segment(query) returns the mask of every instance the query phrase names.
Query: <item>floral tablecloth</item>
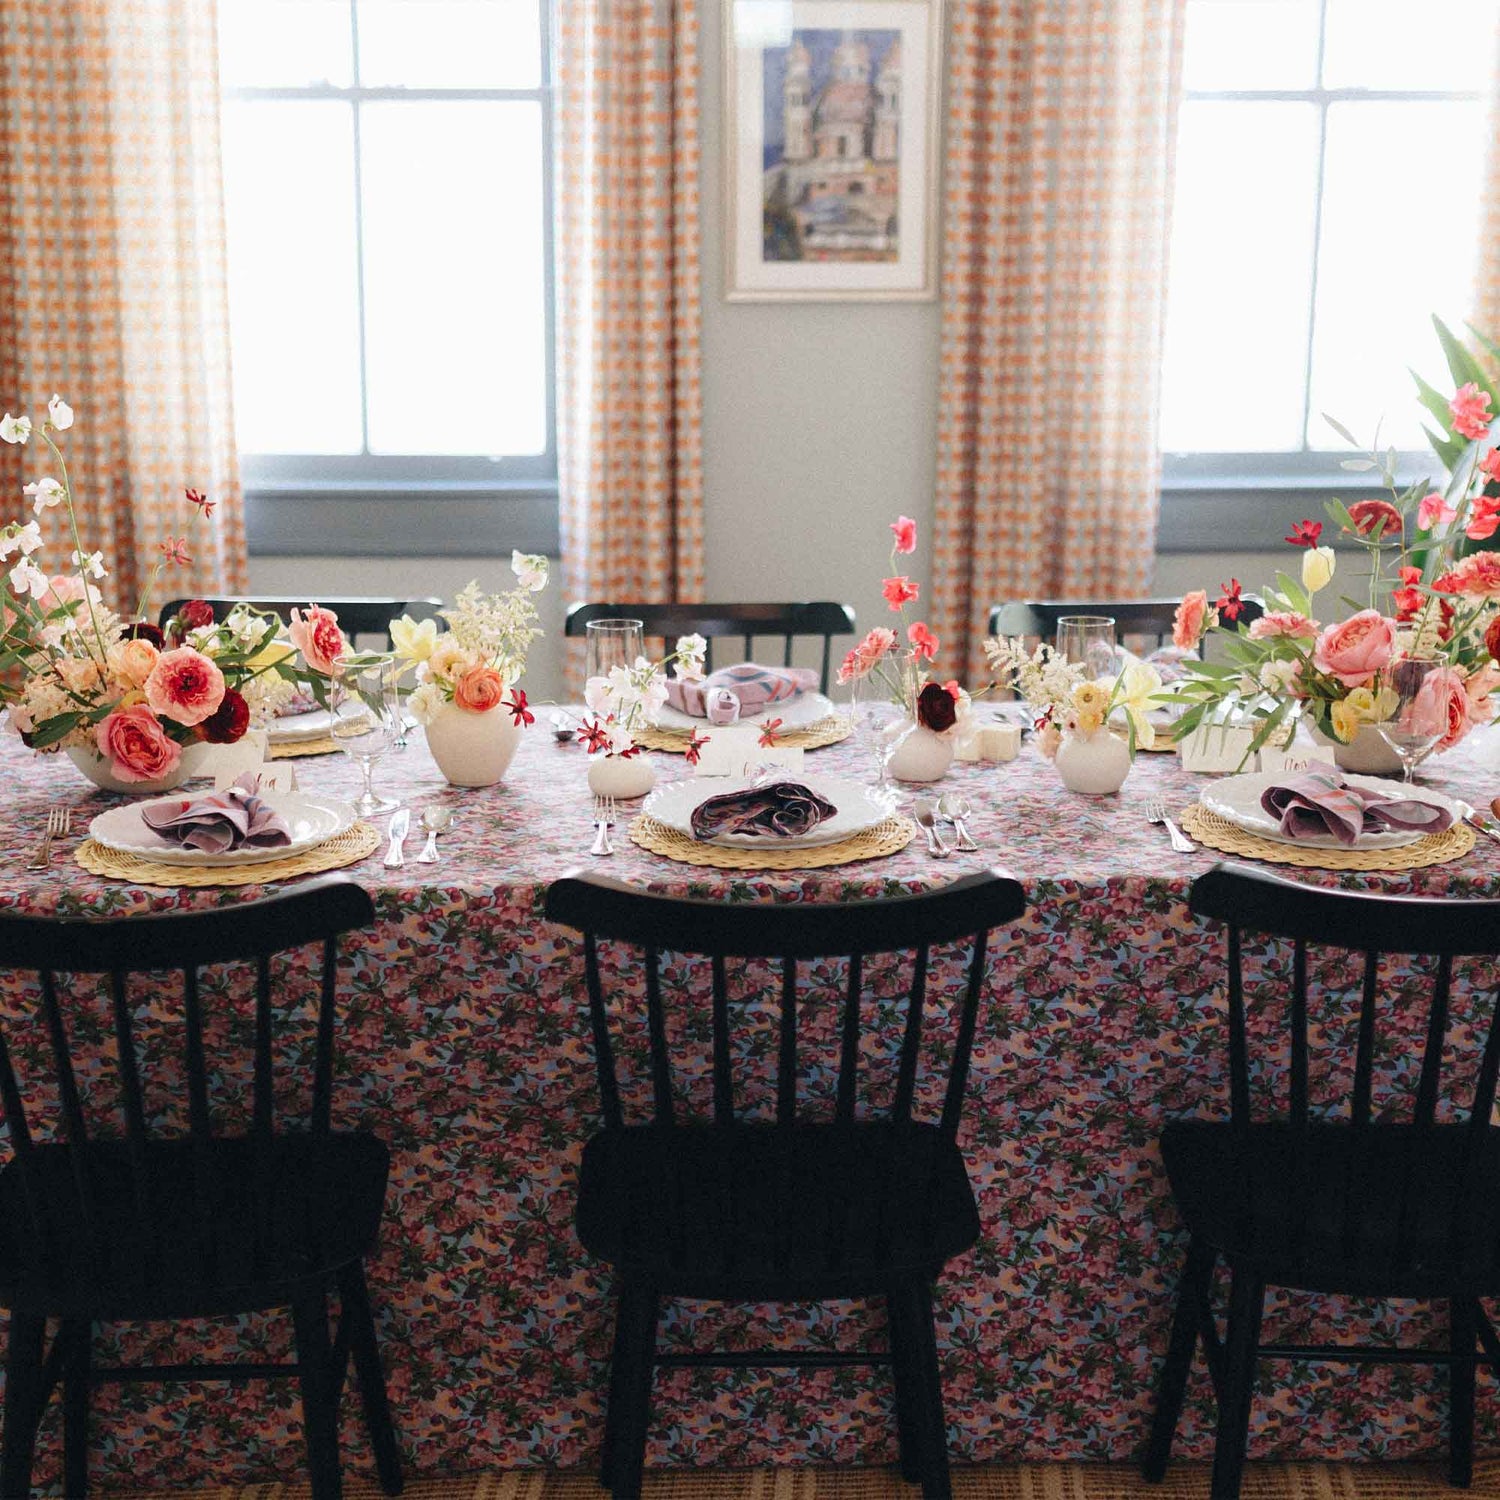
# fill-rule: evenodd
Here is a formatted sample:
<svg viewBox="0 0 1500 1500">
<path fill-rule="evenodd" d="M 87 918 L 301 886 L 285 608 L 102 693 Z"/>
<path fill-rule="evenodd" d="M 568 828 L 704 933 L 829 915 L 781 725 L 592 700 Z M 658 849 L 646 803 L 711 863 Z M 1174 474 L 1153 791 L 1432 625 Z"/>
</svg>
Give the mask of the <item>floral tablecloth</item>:
<svg viewBox="0 0 1500 1500">
<path fill-rule="evenodd" d="M 982 854 L 934 865 L 919 843 L 884 861 L 804 874 L 736 874 L 679 867 L 620 840 L 607 873 L 657 889 L 740 900 L 827 900 L 929 887 L 985 862 L 1007 867 L 1024 881 L 1032 909 L 1016 933 L 1000 937 L 978 1038 L 963 1143 L 982 1206 L 984 1239 L 943 1278 L 939 1319 L 952 1450 L 957 1459 L 1128 1459 L 1143 1443 L 1183 1245 L 1155 1145 L 1165 1118 L 1224 1110 L 1219 1011 L 1223 944 L 1188 915 L 1184 892 L 1215 856 L 1174 854 L 1141 812 L 1149 792 L 1185 806 L 1196 784 L 1170 756 L 1142 755 L 1118 798 L 1074 798 L 1029 748 L 1012 766 L 956 766 L 947 784 L 972 798 Z M 591 1463 L 599 1437 L 610 1327 L 608 1273 L 585 1256 L 571 1228 L 576 1164 L 598 1110 L 575 944 L 539 916 L 545 885 L 584 857 L 590 838 L 582 749 L 557 746 L 540 725 L 528 732 L 505 786 L 474 794 L 447 791 L 420 740 L 381 763 L 377 780 L 416 808 L 443 797 L 460 810 L 438 865 L 385 870 L 375 856 L 351 872 L 376 894 L 380 920 L 345 968 L 339 1119 L 379 1131 L 394 1148 L 393 1184 L 372 1280 L 402 1448 L 416 1471 Z M 838 1370 L 788 1378 L 741 1372 L 671 1372 L 658 1381 L 652 1463 L 878 1462 L 894 1454 L 889 1392 L 877 1375 Z M 293 1385 L 107 1388 L 97 1394 L 94 1473 L 104 1481 L 185 1485 L 296 1473 L 303 1462 Z M 1442 1377 L 1426 1368 L 1279 1367 L 1255 1408 L 1252 1452 L 1304 1457 L 1407 1456 L 1441 1446 Z M 52 800 L 68 801 L 84 820 L 111 803 L 58 758 L 36 759 L 6 736 L 0 762 L 6 787 L 4 903 L 28 910 L 121 913 L 235 902 L 250 890 L 174 892 L 105 884 L 62 856 L 45 876 L 21 868 Z M 665 1326 L 672 1339 L 878 1341 L 878 1316 L 844 1303 L 800 1314 L 679 1304 Z M 1442 1319 L 1411 1303 L 1365 1307 L 1294 1296 L 1268 1314 L 1268 1336 L 1433 1338 Z M 283 1352 L 282 1335 L 260 1318 L 197 1328 L 186 1346 L 161 1329 L 106 1329 L 111 1355 L 131 1359 Z M 1468 896 L 1500 890 L 1500 847 L 1483 842 L 1461 862 L 1409 875 L 1339 877 L 1388 889 Z M 1500 785 L 1482 744 L 1435 761 L 1430 780 L 1484 804 Z M 1181 1428 L 1181 1454 L 1210 1452 L 1213 1405 L 1200 1369 Z M 296 762 L 305 787 L 351 793 L 354 767 L 328 756 Z M 352 1391 L 342 1427 L 348 1465 L 371 1468 Z M 811 756 L 818 770 L 851 772 L 858 754 L 848 743 Z M 1481 1441 L 1500 1441 L 1497 1408 L 1481 1382 Z M 1321 1017 L 1324 1035 L 1350 1025 L 1348 1004 Z M 54 1430 L 40 1452 L 38 1477 L 57 1466 Z M 160 1018 L 144 1002 L 137 1022 L 147 1045 Z M 663 777 L 686 774 L 680 757 L 655 756 Z M 1409 1072 L 1410 1048 L 1386 1059 L 1392 1074 Z M 3 997 L 12 1024 L 24 1004 L 14 989 Z M 1462 1045 L 1467 1020 L 1458 1004 L 1453 1036 Z"/>
</svg>

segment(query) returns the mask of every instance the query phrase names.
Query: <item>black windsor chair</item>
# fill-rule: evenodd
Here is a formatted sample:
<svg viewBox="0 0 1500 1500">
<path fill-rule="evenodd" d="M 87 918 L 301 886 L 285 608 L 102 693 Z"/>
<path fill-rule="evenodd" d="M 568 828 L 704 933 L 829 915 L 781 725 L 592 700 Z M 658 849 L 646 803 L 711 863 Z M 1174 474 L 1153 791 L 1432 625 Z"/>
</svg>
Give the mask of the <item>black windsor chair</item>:
<svg viewBox="0 0 1500 1500">
<path fill-rule="evenodd" d="M 1170 644 L 1175 613 L 1180 601 L 1173 597 L 1144 600 L 1114 601 L 1039 601 L 1017 602 L 993 606 L 989 615 L 989 632 L 992 636 L 1037 638 L 1050 644 L 1056 641 L 1058 619 L 1069 615 L 1103 615 L 1115 618 L 1117 639 L 1123 643 L 1127 638 L 1148 638 L 1158 647 Z M 1263 614 L 1262 602 L 1250 595 L 1241 600 L 1243 609 L 1236 623 L 1251 624 Z"/>
<path fill-rule="evenodd" d="M 1222 864 L 1193 883 L 1191 910 L 1228 926 L 1229 1121 L 1177 1120 L 1164 1127 L 1162 1149 L 1173 1195 L 1191 1236 L 1143 1470 L 1154 1481 L 1164 1475 L 1194 1353 L 1201 1339 L 1219 1402 L 1212 1500 L 1238 1500 L 1257 1364 L 1263 1358 L 1447 1365 L 1450 1373 L 1450 1481 L 1466 1488 L 1472 1469 L 1475 1365 L 1500 1366 L 1500 1345 L 1478 1299 L 1500 1294 L 1500 1133 L 1492 1119 L 1500 1057 L 1500 1009 L 1491 1001 L 1480 1055 L 1456 1057 L 1442 1076 L 1454 958 L 1500 954 L 1500 901 L 1420 899 L 1315 888 L 1247 868 Z M 1361 1297 L 1439 1299 L 1450 1306 L 1450 1335 L 1447 1349 L 1261 1343 L 1260 1328 L 1265 1291 L 1274 1286 Z M 1293 942 L 1286 1115 L 1255 1119 L 1241 947 L 1246 932 Z M 1309 1031 L 1322 1029 L 1309 1014 L 1308 945 L 1362 952 L 1363 976 L 1347 1114 L 1335 1119 L 1310 1086 Z M 1377 1108 L 1372 1096 L 1381 1037 L 1395 1031 L 1380 999 L 1379 955 L 1424 955 L 1435 962 L 1411 1117 L 1394 1097 Z M 1232 1272 L 1226 1340 L 1218 1339 L 1209 1298 L 1212 1273 L 1222 1258 Z M 1439 1096 L 1454 1102 L 1455 1123 L 1438 1123 Z M 1472 1100 L 1465 1118 L 1458 1100 Z"/>
<path fill-rule="evenodd" d="M 584 969 L 605 1126 L 584 1148 L 576 1222 L 583 1245 L 618 1273 L 618 1309 L 600 1479 L 621 1500 L 639 1496 L 655 1366 L 805 1367 L 889 1363 L 895 1376 L 902 1470 L 932 1500 L 951 1493 L 930 1286 L 946 1262 L 975 1243 L 981 1226 L 957 1137 L 991 930 L 1020 918 L 1026 903 L 1016 881 L 987 871 L 966 877 L 934 893 L 838 904 L 729 904 L 653 895 L 598 877 L 564 877 L 547 892 L 547 917 L 583 933 Z M 884 1298 L 889 1316 L 889 1350 L 875 1353 L 811 1350 L 656 1352 L 660 1299 L 672 1297 L 744 1302 Z M 731 1044 L 730 959 L 766 959 L 779 969 L 774 1123 L 739 1116 Z M 839 1028 L 834 1118 L 818 1123 L 799 1116 L 799 961 L 851 954 Z M 676 1088 L 661 970 L 664 951 L 711 959 L 712 1116 L 690 1119 Z M 598 954 L 601 939 L 643 950 L 653 1113 L 648 1121 L 626 1123 Z M 865 959 L 913 952 L 910 987 L 889 1115 L 857 1110 Z M 937 1120 L 914 1119 L 930 948 L 952 945 L 967 947 L 966 979 Z M 930 1057 L 923 1077 L 941 1082 L 940 1063 Z"/>
<path fill-rule="evenodd" d="M 87 1490 L 90 1390 L 101 1382 L 298 1378 L 313 1493 L 320 1500 L 341 1495 L 337 1410 L 351 1352 L 381 1482 L 387 1493 L 398 1494 L 403 1483 L 362 1263 L 376 1240 L 390 1163 L 386 1146 L 372 1134 L 331 1129 L 337 937 L 374 921 L 371 897 L 343 877 L 327 877 L 282 896 L 215 910 L 102 920 L 0 915 L 0 969 L 39 976 L 38 1009 L 0 1026 L 0 1095 L 13 1155 L 0 1173 L 0 1304 L 10 1310 L 0 1488 L 7 1500 L 28 1495 L 37 1429 L 52 1390 L 62 1384 L 65 1494 L 81 1498 Z M 99 1367 L 91 1357 L 93 1331 L 100 1322 L 200 1319 L 290 1307 L 295 1335 L 296 1363 Z M 157 1130 L 131 1019 L 130 975 L 181 970 L 181 1061 L 186 1083 L 186 1135 Z M 307 1126 L 293 1131 L 276 1119 L 273 1014 L 294 999 L 272 975 L 272 956 L 316 944 L 322 956 Z M 200 986 L 200 970 L 224 964 L 254 964 L 253 1087 L 248 1133 L 228 1134 L 217 1128 L 231 1101 L 210 1097 L 206 1035 L 216 1034 L 216 995 Z M 71 1036 L 83 1032 L 99 990 L 58 980 L 105 974 L 116 1056 L 101 1067 L 76 1060 Z M 18 1077 L 18 1034 L 31 1023 L 44 1032 L 50 1078 Z M 27 1101 L 55 1100 L 61 1139 L 37 1140 L 28 1121 Z M 327 1297 L 336 1288 L 342 1311 L 336 1338 L 329 1338 Z M 214 1069 L 230 1066 L 223 1048 L 211 1040 Z M 60 1320 L 49 1350 L 45 1348 L 47 1319 Z M 104 1128 L 115 1108 L 124 1134 Z"/>
<path fill-rule="evenodd" d="M 391 622 L 408 613 L 417 619 L 433 618 L 442 606 L 442 600 L 430 597 L 406 599 L 367 596 L 299 598 L 287 598 L 276 596 L 246 595 L 237 597 L 207 596 L 204 601 L 212 607 L 216 620 L 222 621 L 236 605 L 244 604 L 287 621 L 293 608 L 306 609 L 312 602 L 332 610 L 338 615 L 340 627 L 351 640 L 372 635 L 381 637 L 389 648 Z M 190 599 L 178 598 L 166 602 L 159 612 L 158 623 L 163 630 Z"/>
</svg>

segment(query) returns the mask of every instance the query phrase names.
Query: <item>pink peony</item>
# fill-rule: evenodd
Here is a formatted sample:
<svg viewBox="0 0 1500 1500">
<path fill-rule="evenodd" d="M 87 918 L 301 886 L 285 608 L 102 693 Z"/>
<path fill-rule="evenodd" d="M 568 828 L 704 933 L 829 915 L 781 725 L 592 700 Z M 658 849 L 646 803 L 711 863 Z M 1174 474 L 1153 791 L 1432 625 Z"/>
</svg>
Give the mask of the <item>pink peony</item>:
<svg viewBox="0 0 1500 1500">
<path fill-rule="evenodd" d="M 1303 614 L 1291 611 L 1268 611 L 1249 626 L 1248 634 L 1251 639 L 1296 638 L 1313 639 L 1318 635 L 1318 628 L 1316 623 Z"/>
<path fill-rule="evenodd" d="M 1173 645 L 1182 650 L 1193 650 L 1197 648 L 1205 630 L 1217 622 L 1217 616 L 1209 610 L 1206 592 L 1201 589 L 1186 594 L 1176 610 L 1173 627 Z"/>
<path fill-rule="evenodd" d="M 889 526 L 895 536 L 894 551 L 898 554 L 909 554 L 914 552 L 916 544 L 916 522 L 907 516 L 902 516 Z"/>
<path fill-rule="evenodd" d="M 175 770 L 181 758 L 181 747 L 167 735 L 154 713 L 146 706 L 137 704 L 111 713 L 96 728 L 96 744 L 100 755 L 109 761 L 112 774 L 123 782 L 142 782 L 161 779 Z"/>
<path fill-rule="evenodd" d="M 1500 554 L 1488 551 L 1480 551 L 1463 558 L 1450 571 L 1432 582 L 1432 589 L 1436 592 L 1479 598 L 1500 599 Z"/>
<path fill-rule="evenodd" d="M 144 691 L 147 703 L 156 713 L 184 725 L 196 725 L 211 716 L 219 707 L 225 695 L 226 685 L 221 671 L 213 661 L 193 648 L 184 646 L 160 655 L 145 682 Z"/>
<path fill-rule="evenodd" d="M 1417 515 L 1417 524 L 1420 529 L 1428 530 L 1439 524 L 1445 524 L 1452 521 L 1456 514 L 1455 508 L 1449 504 L 1440 492 L 1434 490 L 1424 497 L 1419 504 Z"/>
<path fill-rule="evenodd" d="M 1480 439 L 1486 435 L 1493 416 L 1490 410 L 1490 397 L 1488 393 L 1480 390 L 1476 383 L 1470 382 L 1460 387 L 1449 404 L 1455 432 L 1468 439 Z"/>
<path fill-rule="evenodd" d="M 287 634 L 311 670 L 329 676 L 334 666 L 345 651 L 347 644 L 339 628 L 336 613 L 320 606 L 310 606 L 307 611 L 292 609 Z"/>
<path fill-rule="evenodd" d="M 1404 719 L 1404 724 L 1421 732 L 1441 734 L 1435 749 L 1440 751 L 1449 749 L 1465 736 L 1471 727 L 1469 698 L 1462 673 L 1453 667 L 1441 667 L 1427 673 Z"/>
<path fill-rule="evenodd" d="M 1395 651 L 1395 632 L 1393 622 L 1373 609 L 1366 609 L 1341 622 L 1326 627 L 1317 638 L 1313 656 L 1314 666 L 1322 673 L 1333 676 L 1346 687 L 1354 688 L 1368 685 L 1374 677 L 1391 659 Z"/>
<path fill-rule="evenodd" d="M 875 627 L 846 656 L 838 672 L 838 680 L 840 684 L 866 677 L 881 658 L 894 649 L 897 643 L 896 631 L 886 627 Z"/>
</svg>

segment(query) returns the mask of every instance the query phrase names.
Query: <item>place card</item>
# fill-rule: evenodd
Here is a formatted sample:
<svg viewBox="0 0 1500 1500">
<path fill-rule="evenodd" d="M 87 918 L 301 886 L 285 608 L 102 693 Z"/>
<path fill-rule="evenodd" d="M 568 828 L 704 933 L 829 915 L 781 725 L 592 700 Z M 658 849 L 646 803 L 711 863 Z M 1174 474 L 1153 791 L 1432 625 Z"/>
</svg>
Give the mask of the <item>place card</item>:
<svg viewBox="0 0 1500 1500">
<path fill-rule="evenodd" d="M 760 744 L 761 731 L 757 726 L 742 724 L 711 728 L 703 742 L 694 772 L 698 777 L 740 777 L 754 775 L 766 766 L 775 766 L 793 773 L 802 772 L 804 751 L 801 747 L 765 746 Z"/>
<path fill-rule="evenodd" d="M 233 785 L 244 775 L 263 778 L 269 735 L 264 728 L 248 730 L 240 740 L 232 744 L 214 746 L 209 762 L 214 781 L 214 791 L 222 791 Z"/>
</svg>

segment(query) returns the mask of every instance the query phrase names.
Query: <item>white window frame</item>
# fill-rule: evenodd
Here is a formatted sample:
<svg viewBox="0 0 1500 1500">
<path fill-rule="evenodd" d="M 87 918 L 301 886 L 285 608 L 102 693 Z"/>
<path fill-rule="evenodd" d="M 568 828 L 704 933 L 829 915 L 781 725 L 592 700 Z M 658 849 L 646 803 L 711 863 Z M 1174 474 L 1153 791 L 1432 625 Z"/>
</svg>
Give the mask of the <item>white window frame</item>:
<svg viewBox="0 0 1500 1500">
<path fill-rule="evenodd" d="M 1322 254 L 1321 239 L 1329 107 L 1344 102 L 1425 102 L 1476 101 L 1483 97 L 1475 90 L 1426 90 L 1346 87 L 1328 88 L 1323 83 L 1329 0 L 1320 0 L 1314 85 L 1299 89 L 1184 89 L 1183 102 L 1309 103 L 1318 110 L 1317 150 L 1307 344 L 1304 352 L 1302 441 L 1300 448 L 1242 453 L 1163 451 L 1159 551 L 1224 551 L 1226 534 L 1234 537 L 1236 549 L 1267 549 L 1280 546 L 1287 528 L 1281 518 L 1292 511 L 1321 520 L 1324 502 L 1334 493 L 1352 500 L 1385 492 L 1351 484 L 1349 475 L 1338 470 L 1338 452 L 1310 447 L 1306 440 L 1311 411 L 1316 305 Z M 1398 454 L 1398 475 L 1410 483 L 1435 470 L 1431 450 Z M 1264 497 L 1268 504 L 1246 504 L 1253 497 Z"/>
<path fill-rule="evenodd" d="M 349 0 L 350 85 L 226 86 L 223 98 L 235 101 L 333 101 L 350 106 L 352 122 L 361 429 L 361 453 L 340 455 L 243 453 L 241 459 L 249 545 L 252 554 L 380 556 L 502 554 L 513 548 L 556 555 L 558 549 L 554 241 L 554 95 L 551 3 L 537 0 L 541 52 L 539 82 L 534 88 L 432 87 L 366 87 L 359 81 L 358 0 Z M 361 116 L 364 103 L 434 101 L 534 101 L 541 111 L 542 152 L 546 448 L 541 454 L 493 458 L 480 455 L 380 455 L 369 452 L 365 305 Z"/>
</svg>

